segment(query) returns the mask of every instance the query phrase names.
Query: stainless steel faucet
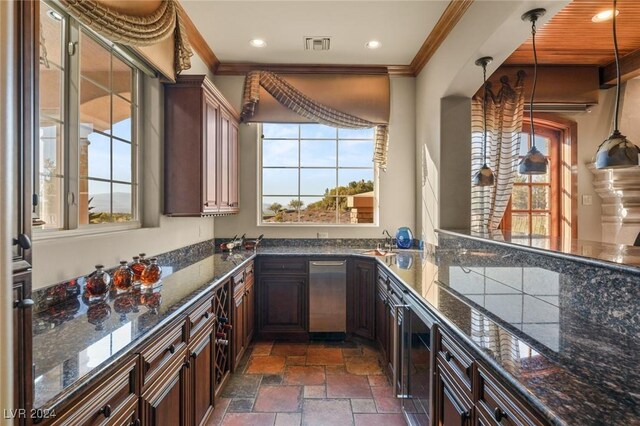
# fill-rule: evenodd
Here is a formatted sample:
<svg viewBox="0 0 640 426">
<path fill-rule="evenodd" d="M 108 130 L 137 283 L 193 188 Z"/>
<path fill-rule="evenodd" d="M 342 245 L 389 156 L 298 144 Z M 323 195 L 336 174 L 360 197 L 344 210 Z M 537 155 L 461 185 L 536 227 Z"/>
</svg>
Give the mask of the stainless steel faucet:
<svg viewBox="0 0 640 426">
<path fill-rule="evenodd" d="M 393 250 L 393 239 L 394 239 L 386 229 L 384 230 L 383 231 L 383 235 L 386 235 L 385 242 L 385 246 L 388 252 L 392 252 Z"/>
</svg>

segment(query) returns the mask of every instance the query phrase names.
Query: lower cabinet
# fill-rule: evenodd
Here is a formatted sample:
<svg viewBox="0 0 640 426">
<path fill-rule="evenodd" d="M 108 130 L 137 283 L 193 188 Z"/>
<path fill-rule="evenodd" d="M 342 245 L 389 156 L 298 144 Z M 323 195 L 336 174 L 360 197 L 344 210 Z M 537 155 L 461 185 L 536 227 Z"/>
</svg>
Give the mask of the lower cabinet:
<svg viewBox="0 0 640 426">
<path fill-rule="evenodd" d="M 188 414 L 192 419 L 191 425 L 197 426 L 206 424 L 214 408 L 214 404 L 215 388 L 214 384 L 215 376 L 214 371 L 215 335 L 212 327 L 194 340 L 190 345 L 190 360 L 187 362 L 189 379 L 188 388 L 191 392 Z"/>
<path fill-rule="evenodd" d="M 472 413 L 473 407 L 472 402 L 465 397 L 456 384 L 453 378 L 440 363 L 440 361 L 436 361 L 436 366 L 434 386 L 435 407 L 435 417 L 437 426 L 470 426 L 472 421 Z"/>
<path fill-rule="evenodd" d="M 349 277 L 347 289 L 347 331 L 364 338 L 373 340 L 375 336 L 375 302 L 376 298 L 375 293 L 376 288 L 375 279 L 375 272 L 376 270 L 375 261 L 371 260 L 354 259 L 349 261 Z"/>
<path fill-rule="evenodd" d="M 137 425 L 141 423 L 138 408 L 139 383 L 138 379 L 139 369 L 139 355 L 131 355 L 108 372 L 97 383 L 81 393 L 62 410 L 56 410 L 56 417 L 45 420 L 40 424 L 55 425 Z"/>
<path fill-rule="evenodd" d="M 254 331 L 255 299 L 254 289 L 253 262 L 251 262 L 244 270 L 234 276 L 232 280 L 233 293 L 232 310 L 232 320 L 234 327 L 232 331 L 232 350 L 233 370 L 235 371 L 243 356 L 253 337 Z"/>
<path fill-rule="evenodd" d="M 381 359 L 385 361 L 385 365 L 387 365 L 389 360 L 389 321 L 390 313 L 388 302 L 388 293 L 387 284 L 383 276 L 379 275 L 376 281 L 375 306 L 375 338 L 381 353 Z"/>
<path fill-rule="evenodd" d="M 141 396 L 141 401 L 142 421 L 144 425 L 149 425 L 158 426 L 163 425 L 170 426 L 187 424 L 187 407 L 186 407 L 188 391 L 187 387 L 188 381 L 188 369 L 186 361 L 186 349 L 176 354 L 176 355 L 163 371 L 161 375 L 149 385 L 147 389 Z"/>
</svg>

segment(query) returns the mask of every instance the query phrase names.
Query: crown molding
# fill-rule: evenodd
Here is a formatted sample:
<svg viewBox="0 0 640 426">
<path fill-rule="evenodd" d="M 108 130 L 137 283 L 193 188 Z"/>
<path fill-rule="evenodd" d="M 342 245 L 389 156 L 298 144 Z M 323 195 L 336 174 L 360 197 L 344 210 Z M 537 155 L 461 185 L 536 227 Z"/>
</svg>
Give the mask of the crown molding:
<svg viewBox="0 0 640 426">
<path fill-rule="evenodd" d="M 408 65 L 351 65 L 329 64 L 287 64 L 265 63 L 233 62 L 221 63 L 216 72 L 217 75 L 244 75 L 249 72 L 254 70 L 269 71 L 287 74 L 382 74 L 412 76 L 413 75 Z"/>
<path fill-rule="evenodd" d="M 451 1 L 434 27 L 411 62 L 410 66 L 415 76 L 417 76 L 428 62 L 474 1 L 475 0 L 451 0 Z"/>
</svg>

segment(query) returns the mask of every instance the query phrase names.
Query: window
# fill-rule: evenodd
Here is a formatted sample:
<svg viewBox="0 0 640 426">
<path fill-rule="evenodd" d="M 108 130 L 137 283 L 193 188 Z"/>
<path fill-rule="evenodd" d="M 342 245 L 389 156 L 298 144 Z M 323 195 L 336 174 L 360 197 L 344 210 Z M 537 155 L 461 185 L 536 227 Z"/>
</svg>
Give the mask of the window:
<svg viewBox="0 0 640 426">
<path fill-rule="evenodd" d="M 559 147 L 561 138 L 560 131 L 536 124 L 536 147 L 547 157 L 549 166 L 545 175 L 516 175 L 510 202 L 505 213 L 502 227 L 516 234 L 543 236 L 558 236 L 559 194 L 560 180 L 558 174 Z M 530 125 L 524 124 L 519 155 L 522 159 L 531 148 Z"/>
<path fill-rule="evenodd" d="M 114 45 L 95 35 L 51 4 L 43 2 L 41 6 L 40 93 L 40 139 L 34 157 L 34 191 L 39 197 L 34 213 L 34 230 L 95 229 L 102 225 L 121 223 L 136 227 L 138 222 L 137 202 L 138 116 L 137 91 L 140 72 L 134 65 L 135 59 L 127 56 Z"/>
<path fill-rule="evenodd" d="M 321 224 L 344 225 L 375 224 L 377 215 L 376 184 L 376 171 L 372 161 L 374 149 L 374 129 L 340 129 L 318 124 L 278 124 L 266 123 L 261 126 L 262 137 L 260 143 L 261 174 L 260 183 L 259 224 Z"/>
</svg>

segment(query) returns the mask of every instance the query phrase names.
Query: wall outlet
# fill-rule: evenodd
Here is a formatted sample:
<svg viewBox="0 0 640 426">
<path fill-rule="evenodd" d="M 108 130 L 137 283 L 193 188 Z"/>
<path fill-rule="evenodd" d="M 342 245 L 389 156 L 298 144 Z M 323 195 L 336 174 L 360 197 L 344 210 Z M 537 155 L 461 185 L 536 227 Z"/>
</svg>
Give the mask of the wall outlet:
<svg viewBox="0 0 640 426">
<path fill-rule="evenodd" d="M 582 198 L 582 203 L 584 206 L 588 206 L 592 205 L 593 202 L 592 195 L 583 195 Z"/>
<path fill-rule="evenodd" d="M 328 232 L 318 232 L 317 234 L 317 238 L 320 239 L 328 239 L 329 237 L 329 236 Z"/>
</svg>

